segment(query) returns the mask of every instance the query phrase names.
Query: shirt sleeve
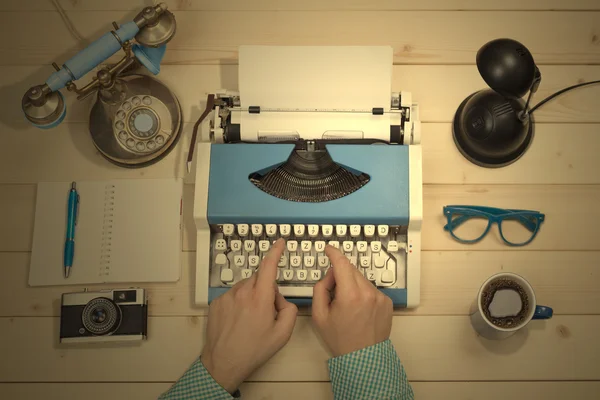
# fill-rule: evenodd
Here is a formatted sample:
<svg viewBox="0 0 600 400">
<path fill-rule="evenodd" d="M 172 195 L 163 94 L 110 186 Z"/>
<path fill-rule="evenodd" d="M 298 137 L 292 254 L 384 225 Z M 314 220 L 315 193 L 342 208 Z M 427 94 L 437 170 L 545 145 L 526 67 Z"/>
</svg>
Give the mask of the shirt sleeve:
<svg viewBox="0 0 600 400">
<path fill-rule="evenodd" d="M 239 389 L 233 396 L 215 381 L 198 358 L 190 367 L 180 379 L 166 392 L 159 397 L 159 400 L 197 400 L 204 399 L 225 400 L 234 399 L 239 397 Z"/>
<path fill-rule="evenodd" d="M 389 338 L 384 342 L 341 356 L 330 359 L 328 365 L 335 400 L 346 399 L 360 400 L 365 399 L 382 399 L 397 400 L 414 399 L 414 395 L 401 362 Z"/>
</svg>

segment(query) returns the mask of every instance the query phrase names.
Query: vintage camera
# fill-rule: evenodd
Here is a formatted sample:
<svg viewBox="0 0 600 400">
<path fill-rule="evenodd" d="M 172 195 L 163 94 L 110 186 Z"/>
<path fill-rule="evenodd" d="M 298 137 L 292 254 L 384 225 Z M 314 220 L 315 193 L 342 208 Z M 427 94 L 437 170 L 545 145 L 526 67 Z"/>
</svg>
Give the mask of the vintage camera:
<svg viewBox="0 0 600 400">
<path fill-rule="evenodd" d="M 147 301 L 145 289 L 116 289 L 93 292 L 88 291 L 62 294 L 60 329 L 60 343 L 93 343 L 127 341 L 140 341 L 145 339 L 147 335 Z"/>
</svg>

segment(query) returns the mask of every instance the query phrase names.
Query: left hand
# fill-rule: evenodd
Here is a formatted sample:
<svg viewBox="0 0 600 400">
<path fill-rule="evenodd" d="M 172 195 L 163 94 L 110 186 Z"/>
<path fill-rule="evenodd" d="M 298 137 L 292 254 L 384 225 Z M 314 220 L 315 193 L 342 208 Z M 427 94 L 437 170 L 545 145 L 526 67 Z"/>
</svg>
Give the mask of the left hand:
<svg viewBox="0 0 600 400">
<path fill-rule="evenodd" d="M 209 310 L 206 339 L 201 358 L 202 363 L 217 383 L 232 394 L 246 378 L 278 352 L 290 339 L 296 321 L 297 307 L 286 300 L 278 291 L 276 283 L 277 266 L 279 259 L 285 248 L 285 240 L 279 239 L 262 261 L 259 270 L 251 277 L 241 281 L 211 303 Z"/>
</svg>

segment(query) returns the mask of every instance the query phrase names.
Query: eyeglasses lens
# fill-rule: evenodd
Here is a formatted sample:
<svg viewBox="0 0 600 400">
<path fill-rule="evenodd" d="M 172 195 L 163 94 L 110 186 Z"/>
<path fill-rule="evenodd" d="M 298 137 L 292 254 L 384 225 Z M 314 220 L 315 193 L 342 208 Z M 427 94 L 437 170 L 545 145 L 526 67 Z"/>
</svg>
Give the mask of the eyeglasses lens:
<svg viewBox="0 0 600 400">
<path fill-rule="evenodd" d="M 536 231 L 538 226 L 538 219 L 534 216 L 520 215 L 518 216 L 514 216 L 508 217 L 502 220 L 500 228 L 503 236 L 505 240 L 514 245 L 518 245 L 526 243 L 532 238 Z"/>
<path fill-rule="evenodd" d="M 458 213 L 452 215 L 452 231 L 455 237 L 464 241 L 473 241 L 482 237 L 488 226 L 489 222 L 487 218 L 478 216 L 468 216 Z"/>
</svg>

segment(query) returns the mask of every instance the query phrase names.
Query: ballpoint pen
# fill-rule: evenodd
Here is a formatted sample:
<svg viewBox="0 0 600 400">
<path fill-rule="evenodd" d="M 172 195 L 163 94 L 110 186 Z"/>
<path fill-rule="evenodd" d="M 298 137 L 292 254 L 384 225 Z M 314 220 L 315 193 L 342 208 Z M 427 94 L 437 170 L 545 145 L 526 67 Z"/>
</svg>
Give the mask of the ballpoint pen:
<svg viewBox="0 0 600 400">
<path fill-rule="evenodd" d="M 79 196 L 76 189 L 76 183 L 73 181 L 68 197 L 67 220 L 66 238 L 64 250 L 64 277 L 69 278 L 71 268 L 73 264 L 74 251 L 75 247 L 75 229 L 79 205 Z"/>
</svg>

